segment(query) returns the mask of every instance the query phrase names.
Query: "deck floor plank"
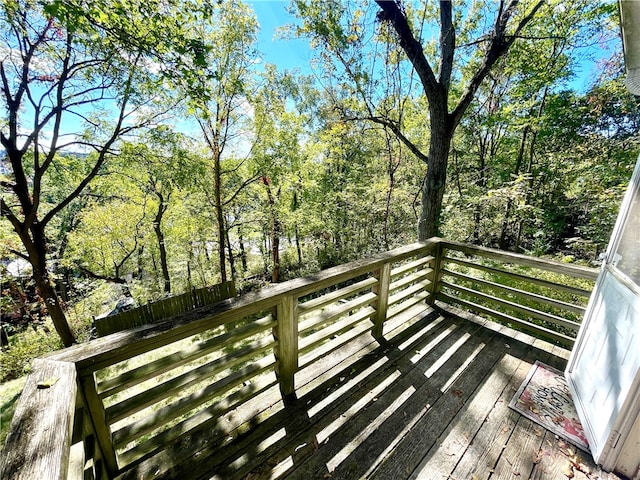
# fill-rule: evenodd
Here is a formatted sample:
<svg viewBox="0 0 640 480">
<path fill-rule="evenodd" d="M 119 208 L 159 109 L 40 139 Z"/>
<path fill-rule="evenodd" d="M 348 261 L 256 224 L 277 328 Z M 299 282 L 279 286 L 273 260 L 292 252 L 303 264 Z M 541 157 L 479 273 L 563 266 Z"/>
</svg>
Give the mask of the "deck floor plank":
<svg viewBox="0 0 640 480">
<path fill-rule="evenodd" d="M 509 352 L 502 360 L 502 367 L 506 377 L 511 370 L 511 373 L 507 379 L 504 387 L 495 402 L 488 404 L 489 411 L 483 421 L 481 428 L 477 431 L 468 448 L 451 474 L 451 478 L 460 479 L 486 479 L 490 477 L 505 447 L 514 428 L 518 415 L 507 407 L 511 399 L 529 371 L 530 363 L 520 360 L 528 355 L 533 356 L 531 347 L 527 344 L 509 341 Z"/>
<path fill-rule="evenodd" d="M 566 443 L 509 408 L 508 404 L 537 359 L 563 370 L 568 354 L 566 350 L 468 314 L 422 306 L 385 324 L 385 341 L 379 343 L 368 333 L 296 373 L 298 400 L 295 405 L 284 407 L 275 390 L 243 406 L 220 420 L 219 428 L 179 442 L 180 450 L 156 455 L 125 478 L 203 479 L 240 480 L 277 479 L 400 479 L 448 480 L 515 479 L 554 480 L 566 478 L 569 466 L 576 479 L 620 480 L 618 476 L 602 472 L 592 461 L 589 455 Z"/>
<path fill-rule="evenodd" d="M 411 478 L 425 478 L 446 480 L 452 477 L 454 471 L 464 457 L 471 459 L 480 459 L 486 451 L 485 446 L 487 439 L 479 435 L 482 429 L 486 430 L 485 437 L 494 438 L 497 433 L 497 424 L 490 428 L 489 417 L 522 361 L 511 354 L 502 357 L 484 384 L 473 395 L 469 402 L 438 439 L 435 444 L 426 454 L 420 465 L 412 474 Z M 529 346 L 520 342 L 513 342 L 513 353 L 524 355 Z M 471 478 L 472 473 L 468 471 L 459 478 Z"/>
</svg>

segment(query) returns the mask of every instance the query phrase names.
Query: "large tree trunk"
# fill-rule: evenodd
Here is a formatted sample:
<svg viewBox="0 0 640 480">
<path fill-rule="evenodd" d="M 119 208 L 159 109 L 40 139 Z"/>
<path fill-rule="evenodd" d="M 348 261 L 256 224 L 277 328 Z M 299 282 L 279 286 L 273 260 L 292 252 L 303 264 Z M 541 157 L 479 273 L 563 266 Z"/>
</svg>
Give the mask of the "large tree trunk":
<svg viewBox="0 0 640 480">
<path fill-rule="evenodd" d="M 456 45 L 455 27 L 451 1 L 443 0 L 439 1 L 440 25 L 440 58 L 437 77 L 425 54 L 420 35 L 416 38 L 400 1 L 375 0 L 379 7 L 378 20 L 390 22 L 397 34 L 400 45 L 406 54 L 422 84 L 429 106 L 430 131 L 429 150 L 427 161 L 428 169 L 423 189 L 421 213 L 418 224 L 418 240 L 425 240 L 439 233 L 441 208 L 446 179 L 447 158 L 455 129 L 473 100 L 480 85 L 487 76 L 498 59 L 506 53 L 524 27 L 529 23 L 544 3 L 544 0 L 538 0 L 528 8 L 528 14 L 517 20 L 511 20 L 519 0 L 511 0 L 507 3 L 503 0 L 499 4 L 496 21 L 491 32 L 486 38 L 484 57 L 471 77 L 454 109 L 449 113 L 448 96 L 452 76 Z M 424 159 L 423 153 L 402 134 L 400 125 L 374 117 L 373 120 L 388 125 L 401 141 L 405 143 L 419 158 Z"/>
<path fill-rule="evenodd" d="M 271 190 L 271 183 L 268 177 L 263 176 L 262 181 L 265 186 L 267 194 L 272 219 L 271 240 L 271 248 L 273 265 L 272 274 L 272 283 L 278 283 L 280 280 L 280 259 L 279 252 L 280 236 L 282 233 L 282 225 L 278 216 L 274 197 Z M 278 188 L 277 196 L 279 197 L 280 191 Z"/>
<path fill-rule="evenodd" d="M 448 162 L 448 157 L 454 130 L 449 124 L 449 117 L 447 113 L 447 94 L 443 89 L 442 96 L 436 101 L 430 101 L 430 138 L 426 177 L 424 182 L 421 206 L 421 213 L 418 225 L 418 240 L 423 241 L 440 234 L 440 217 L 446 182 L 446 173 Z"/>
<path fill-rule="evenodd" d="M 36 220 L 32 225 L 28 232 L 19 232 L 23 242 L 27 249 L 29 256 L 29 260 L 32 266 L 34 279 L 39 293 L 44 303 L 56 330 L 65 346 L 69 346 L 75 343 L 76 339 L 70 328 L 59 298 L 51 281 L 50 275 L 47 268 L 47 260 L 46 256 L 47 248 L 46 238 L 43 229 Z"/>
</svg>

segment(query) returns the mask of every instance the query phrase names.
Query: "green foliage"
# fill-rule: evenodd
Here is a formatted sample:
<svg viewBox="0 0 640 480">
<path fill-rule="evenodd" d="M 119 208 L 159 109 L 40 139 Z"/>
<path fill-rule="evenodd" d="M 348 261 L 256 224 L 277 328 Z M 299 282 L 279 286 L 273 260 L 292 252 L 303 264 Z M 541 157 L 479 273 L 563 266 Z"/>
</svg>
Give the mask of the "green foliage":
<svg viewBox="0 0 640 480">
<path fill-rule="evenodd" d="M 30 371 L 32 361 L 36 358 L 62 347 L 61 341 L 55 334 L 38 329 L 39 330 L 28 329 L 22 334 L 11 337 L 9 345 L 1 349 L 0 354 L 0 382 L 4 382 L 22 376 Z"/>
<path fill-rule="evenodd" d="M 95 0 L 81 3 L 63 0 L 45 3 L 44 12 L 33 2 L 4 2 L 2 36 L 17 45 L 8 26 L 20 24 L 32 43 L 41 29 L 49 28 L 40 60 L 64 58 L 65 32 L 75 33 L 78 58 L 113 58 L 113 63 L 95 63 L 69 80 L 63 119 L 75 118 L 73 142 L 94 147 L 94 153 L 71 154 L 58 148 L 44 168 L 35 168 L 48 152 L 26 149 L 23 166 L 28 185 L 39 184 L 38 214 L 47 216 L 50 269 L 70 284 L 69 315 L 76 331 L 85 333 L 91 316 L 109 310 L 123 293 L 142 301 L 162 297 L 167 276 L 175 293 L 219 282 L 225 263 L 239 290 L 266 283 L 278 261 L 281 281 L 414 241 L 425 166 L 392 129 L 398 126 L 418 151 L 426 152 L 430 141 L 427 100 L 389 22 L 381 22 L 375 2 L 293 2 L 292 10 L 301 20 L 289 32 L 309 38 L 316 50 L 314 77 L 280 71 L 277 66 L 261 64 L 256 42 L 259 25 L 249 5 L 242 2 Z M 478 89 L 477 97 L 458 129 L 451 148 L 442 222 L 443 237 L 542 255 L 560 252 L 567 258 L 594 260 L 606 244 L 638 150 L 639 104 L 623 87 L 620 57 L 614 57 L 586 93 L 567 89 L 577 72 L 580 46 L 588 38 L 603 38 L 610 26 L 611 7 L 584 1 L 571 3 L 551 1 Z M 459 50 L 448 98 L 457 103 L 482 57 L 482 34 L 495 18 L 494 2 L 472 2 L 467 9 L 453 8 Z M 405 5 L 412 28 L 421 31 L 425 54 L 434 66 L 441 51 L 437 33 L 428 23 L 440 21 L 436 3 Z M 8 259 L 25 250 L 15 230 L 3 219 L 0 225 L 0 257 Z M 58 86 L 59 79 L 39 61 L 32 65 L 34 93 Z M 94 290 L 106 289 L 105 282 L 125 282 L 103 301 L 85 302 Z M 43 95 L 41 115 L 55 110 L 51 93 Z M 19 81 L 19 56 L 9 56 L 11 73 Z M 119 126 L 112 107 L 127 104 Z M 280 259 L 273 259 L 273 241 L 280 243 Z M 19 23 L 19 12 L 28 10 L 29 22 Z M 514 18 L 525 16 L 528 7 L 524 3 Z M 14 176 L 2 174 L 3 185 L 9 185 Z M 17 204 L 10 188 L 2 196 Z M 104 143 L 119 127 L 121 135 Z M 168 15 L 157 15 L 160 4 Z M 91 182 L 75 192 L 95 172 Z"/>
</svg>

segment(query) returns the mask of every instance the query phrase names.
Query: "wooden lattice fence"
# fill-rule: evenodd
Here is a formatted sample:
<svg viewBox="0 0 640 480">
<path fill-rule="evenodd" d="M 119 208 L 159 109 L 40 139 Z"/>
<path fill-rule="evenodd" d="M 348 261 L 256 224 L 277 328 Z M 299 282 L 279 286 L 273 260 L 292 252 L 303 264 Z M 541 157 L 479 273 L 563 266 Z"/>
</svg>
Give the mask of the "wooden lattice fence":
<svg viewBox="0 0 640 480">
<path fill-rule="evenodd" d="M 120 331 L 144 325 L 156 323 L 175 315 L 181 314 L 199 307 L 213 304 L 225 299 L 235 297 L 236 291 L 234 282 L 223 283 L 189 291 L 183 294 L 164 299 L 113 315 L 100 318 L 96 318 L 94 322 L 98 336 L 103 336 Z"/>
</svg>

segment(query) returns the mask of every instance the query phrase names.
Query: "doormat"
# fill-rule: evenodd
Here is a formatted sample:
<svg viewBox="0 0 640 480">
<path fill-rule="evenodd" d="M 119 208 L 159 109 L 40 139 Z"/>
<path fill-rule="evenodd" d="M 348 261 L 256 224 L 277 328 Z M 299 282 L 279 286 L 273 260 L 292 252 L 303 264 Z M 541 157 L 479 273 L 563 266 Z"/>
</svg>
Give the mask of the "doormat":
<svg viewBox="0 0 640 480">
<path fill-rule="evenodd" d="M 536 360 L 528 375 L 511 401 L 509 407 L 589 454 L 588 442 L 580 422 L 566 381 L 563 372 Z"/>
</svg>

